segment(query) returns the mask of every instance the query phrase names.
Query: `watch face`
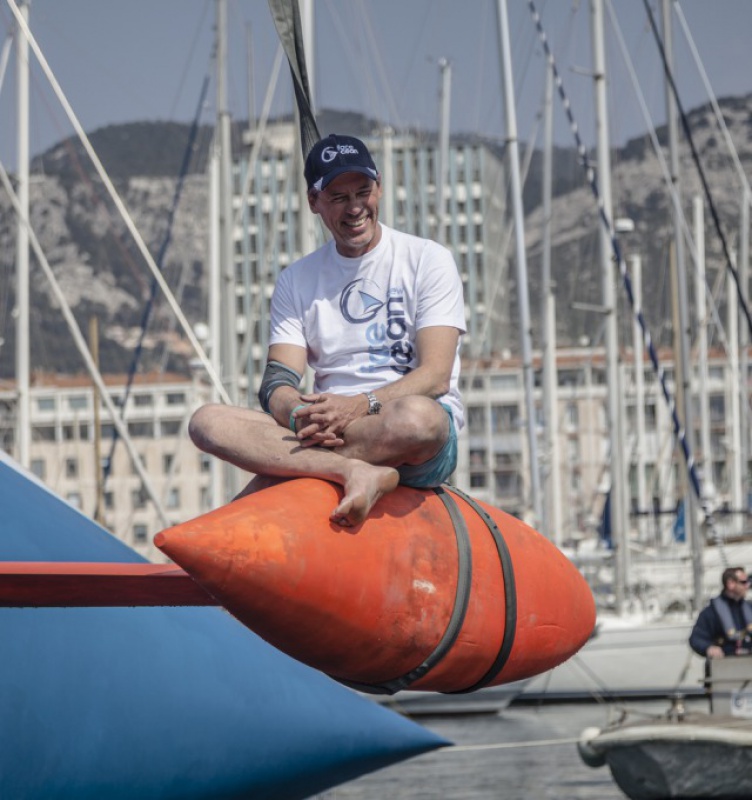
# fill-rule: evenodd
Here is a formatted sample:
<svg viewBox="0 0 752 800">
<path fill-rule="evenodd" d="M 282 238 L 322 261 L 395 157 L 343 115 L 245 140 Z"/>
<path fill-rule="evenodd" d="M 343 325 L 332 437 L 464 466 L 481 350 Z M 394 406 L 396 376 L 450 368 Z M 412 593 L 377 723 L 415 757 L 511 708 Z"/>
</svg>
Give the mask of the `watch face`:
<svg viewBox="0 0 752 800">
<path fill-rule="evenodd" d="M 366 394 L 367 398 L 369 402 L 369 414 L 378 414 L 383 406 L 373 394 Z"/>
</svg>

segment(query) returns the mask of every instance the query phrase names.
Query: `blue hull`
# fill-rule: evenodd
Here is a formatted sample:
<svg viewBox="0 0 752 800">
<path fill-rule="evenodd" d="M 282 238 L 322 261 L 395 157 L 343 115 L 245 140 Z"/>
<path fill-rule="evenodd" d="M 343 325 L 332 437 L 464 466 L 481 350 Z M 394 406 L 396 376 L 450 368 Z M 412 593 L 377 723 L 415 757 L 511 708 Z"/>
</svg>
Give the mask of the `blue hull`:
<svg viewBox="0 0 752 800">
<path fill-rule="evenodd" d="M 107 800 L 276 798 L 304 798 L 368 772 L 449 743 L 427 730 L 363 698 L 269 646 L 221 609 L 207 608 L 0 609 L 0 720 L 0 797 L 31 799 Z M 140 562 L 139 555 L 25 475 L 5 456 L 0 456 L 0 560 Z"/>
</svg>

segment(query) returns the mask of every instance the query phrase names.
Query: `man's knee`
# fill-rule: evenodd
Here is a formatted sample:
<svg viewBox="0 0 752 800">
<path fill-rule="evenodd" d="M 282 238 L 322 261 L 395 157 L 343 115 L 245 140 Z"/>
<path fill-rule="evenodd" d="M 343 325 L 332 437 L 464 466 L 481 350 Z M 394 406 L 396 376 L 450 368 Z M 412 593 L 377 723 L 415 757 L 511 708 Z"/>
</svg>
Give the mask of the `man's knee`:
<svg viewBox="0 0 752 800">
<path fill-rule="evenodd" d="M 393 417 L 390 421 L 389 428 L 403 440 L 408 439 L 418 446 L 442 445 L 447 440 L 449 433 L 449 418 L 446 410 L 437 402 L 428 397 L 415 395 L 399 398 L 388 404 Z"/>
<path fill-rule="evenodd" d="M 219 421 L 223 411 L 223 406 L 219 404 L 210 403 L 202 406 L 193 413 L 189 421 L 188 430 L 189 435 L 192 441 L 199 449 L 206 450 L 215 439 Z"/>
</svg>

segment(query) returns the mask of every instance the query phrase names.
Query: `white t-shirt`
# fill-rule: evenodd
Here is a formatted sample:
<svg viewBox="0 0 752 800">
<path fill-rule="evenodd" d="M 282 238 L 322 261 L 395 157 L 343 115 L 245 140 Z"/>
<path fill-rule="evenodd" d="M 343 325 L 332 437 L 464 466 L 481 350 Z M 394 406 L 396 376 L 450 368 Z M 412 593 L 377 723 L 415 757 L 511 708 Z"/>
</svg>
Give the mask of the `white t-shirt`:
<svg viewBox="0 0 752 800">
<path fill-rule="evenodd" d="M 314 391 L 351 395 L 375 389 L 392 382 L 416 367 L 416 331 L 429 326 L 451 326 L 466 332 L 462 283 L 450 250 L 432 241 L 396 231 L 381 223 L 381 240 L 373 250 L 359 258 L 346 258 L 338 253 L 333 240 L 309 255 L 295 262 L 279 274 L 272 300 L 270 344 L 292 344 L 307 348 L 308 363 L 315 375 Z M 458 430 L 464 425 L 464 412 L 458 388 L 460 363 L 458 342 L 448 394 L 437 399 L 450 407 Z"/>
</svg>

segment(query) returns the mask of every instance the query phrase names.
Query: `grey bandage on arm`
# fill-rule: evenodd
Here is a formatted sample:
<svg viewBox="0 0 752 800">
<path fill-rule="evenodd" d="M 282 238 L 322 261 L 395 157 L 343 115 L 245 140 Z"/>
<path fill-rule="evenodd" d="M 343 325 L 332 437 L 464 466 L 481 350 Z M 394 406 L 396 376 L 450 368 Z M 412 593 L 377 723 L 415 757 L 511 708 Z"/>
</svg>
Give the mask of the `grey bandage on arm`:
<svg viewBox="0 0 752 800">
<path fill-rule="evenodd" d="M 294 370 L 280 362 L 272 360 L 267 363 L 259 391 L 258 396 L 260 404 L 263 410 L 268 413 L 270 412 L 269 404 L 271 396 L 276 389 L 284 385 L 297 389 L 303 377 Z"/>
</svg>

